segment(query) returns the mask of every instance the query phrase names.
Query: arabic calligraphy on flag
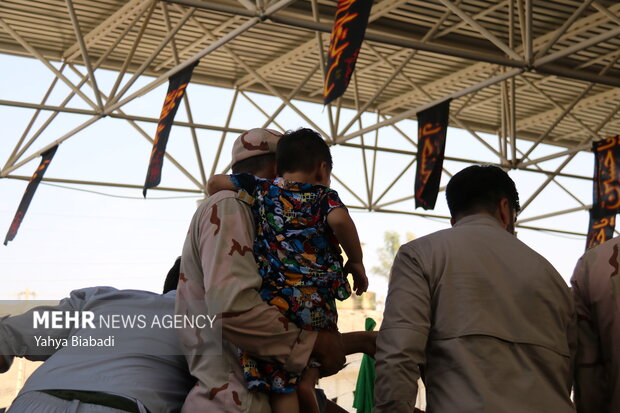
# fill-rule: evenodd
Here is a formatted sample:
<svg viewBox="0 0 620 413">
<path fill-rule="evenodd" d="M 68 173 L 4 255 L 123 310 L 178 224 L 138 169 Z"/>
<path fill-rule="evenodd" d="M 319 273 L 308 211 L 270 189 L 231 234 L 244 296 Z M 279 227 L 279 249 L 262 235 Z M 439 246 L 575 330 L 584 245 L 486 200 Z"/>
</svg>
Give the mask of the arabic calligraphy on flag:
<svg viewBox="0 0 620 413">
<path fill-rule="evenodd" d="M 161 182 L 161 177 L 164 157 L 167 144 L 172 125 L 179 106 L 180 101 L 185 94 L 185 90 L 191 78 L 193 70 L 198 63 L 198 61 L 172 76 L 169 78 L 169 87 L 164 102 L 160 116 L 151 154 L 145 182 L 143 190 L 143 196 L 146 196 L 147 189 L 155 187 Z"/>
<path fill-rule="evenodd" d="M 616 220 L 616 213 L 607 213 L 599 209 L 594 208 L 590 210 L 590 216 L 588 233 L 587 235 L 586 250 L 591 248 L 604 242 L 611 239 L 613 236 Z"/>
<path fill-rule="evenodd" d="M 586 248 L 587 249 L 600 244 L 612 238 L 615 227 L 616 215 L 620 210 L 620 171 L 617 164 L 620 160 L 620 135 L 612 137 L 595 142 L 594 141 L 592 150 L 595 156 L 595 164 L 593 190 L 593 206 L 590 212 L 590 217 Z"/>
<path fill-rule="evenodd" d="M 14 239 L 23 220 L 37 188 L 44 175 L 58 148 L 58 144 L 41 154 L 42 159 L 40 164 L 31 178 L 22 198 L 12 222 L 6 235 L 4 242 L 5 246 Z"/>
<path fill-rule="evenodd" d="M 449 109 L 450 99 L 417 114 L 418 122 L 418 149 L 415 184 L 415 200 L 416 208 L 421 206 L 426 210 L 434 208 L 438 194 L 443 165 L 447 131 L 449 116 Z"/>
<path fill-rule="evenodd" d="M 334 23 L 330 38 L 324 83 L 323 99 L 325 105 L 341 96 L 346 90 L 352 76 L 364 36 L 368 21 L 373 0 L 339 0 Z"/>
</svg>

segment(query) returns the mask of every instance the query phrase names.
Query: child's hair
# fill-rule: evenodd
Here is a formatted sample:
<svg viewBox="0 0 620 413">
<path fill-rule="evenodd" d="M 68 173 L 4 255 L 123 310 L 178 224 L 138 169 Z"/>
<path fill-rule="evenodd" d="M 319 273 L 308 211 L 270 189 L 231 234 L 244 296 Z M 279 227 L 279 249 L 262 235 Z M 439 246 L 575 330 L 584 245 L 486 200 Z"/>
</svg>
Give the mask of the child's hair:
<svg viewBox="0 0 620 413">
<path fill-rule="evenodd" d="M 278 141 L 276 154 L 277 174 L 281 176 L 285 173 L 298 172 L 312 172 L 322 162 L 326 162 L 330 172 L 333 165 L 329 147 L 319 133 L 311 129 L 305 128 L 301 128 L 294 131 L 288 130 Z"/>
</svg>

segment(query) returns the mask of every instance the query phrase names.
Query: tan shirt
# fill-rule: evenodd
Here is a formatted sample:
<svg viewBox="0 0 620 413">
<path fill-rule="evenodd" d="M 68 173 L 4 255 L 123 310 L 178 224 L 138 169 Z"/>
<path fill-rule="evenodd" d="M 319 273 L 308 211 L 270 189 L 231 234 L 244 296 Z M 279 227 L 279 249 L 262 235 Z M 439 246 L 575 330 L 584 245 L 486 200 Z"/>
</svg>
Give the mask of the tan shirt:
<svg viewBox="0 0 620 413">
<path fill-rule="evenodd" d="M 438 232 L 403 245 L 396 256 L 391 275 L 383 322 L 378 339 L 375 392 L 376 412 L 412 412 L 415 404 L 420 367 L 424 368 L 428 411 L 436 413 L 500 412 L 561 413 L 575 411 L 570 400 L 571 376 L 570 367 L 571 339 L 574 335 L 574 315 L 569 289 L 555 269 L 542 257 L 501 227 L 496 219 L 485 213 L 464 217 L 451 229 Z"/>
<path fill-rule="evenodd" d="M 261 281 L 252 251 L 255 229 L 249 205 L 237 198 L 237 193 L 230 191 L 221 191 L 210 197 L 200 205 L 192 220 L 183 249 L 175 313 L 182 315 L 216 314 L 215 324 L 221 323 L 223 340 L 209 328 L 201 331 L 180 330 L 180 339 L 185 351 L 190 371 L 199 381 L 188 396 L 183 407 L 183 412 L 270 412 L 267 394 L 261 393 L 249 393 L 243 377 L 237 354 L 237 346 L 261 358 L 277 361 L 291 372 L 301 372 L 306 365 L 315 342 L 317 333 L 298 329 L 293 323 L 289 323 L 276 308 L 265 303 L 258 294 Z M 216 354 L 220 343 L 222 347 L 221 355 Z"/>
<path fill-rule="evenodd" d="M 578 338 L 577 365 L 575 377 L 575 398 L 578 413 L 603 413 L 620 411 L 620 334 L 620 270 L 620 237 L 617 237 L 587 251 L 578 262 L 571 280 L 578 319 Z"/>
</svg>

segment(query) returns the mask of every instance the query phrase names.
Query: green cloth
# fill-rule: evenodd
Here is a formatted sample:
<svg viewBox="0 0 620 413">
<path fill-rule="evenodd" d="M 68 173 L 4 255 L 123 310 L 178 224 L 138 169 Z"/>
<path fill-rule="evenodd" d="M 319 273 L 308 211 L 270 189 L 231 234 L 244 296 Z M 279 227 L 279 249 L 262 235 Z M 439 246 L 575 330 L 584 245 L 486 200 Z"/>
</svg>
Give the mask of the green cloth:
<svg viewBox="0 0 620 413">
<path fill-rule="evenodd" d="M 368 355 L 364 354 L 361 364 L 354 394 L 353 408 L 356 408 L 358 413 L 369 413 L 372 411 L 374 404 L 374 392 L 375 370 L 375 360 Z M 377 323 L 372 318 L 366 318 L 365 323 L 365 331 L 373 331 Z"/>
</svg>

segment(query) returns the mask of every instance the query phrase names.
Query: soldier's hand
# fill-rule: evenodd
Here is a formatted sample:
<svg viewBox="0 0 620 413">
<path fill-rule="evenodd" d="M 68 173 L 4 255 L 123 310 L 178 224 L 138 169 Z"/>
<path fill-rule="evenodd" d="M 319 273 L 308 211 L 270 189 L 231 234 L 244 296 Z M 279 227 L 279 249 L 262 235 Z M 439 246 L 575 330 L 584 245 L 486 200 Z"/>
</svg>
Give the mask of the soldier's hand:
<svg viewBox="0 0 620 413">
<path fill-rule="evenodd" d="M 321 331 L 318 334 L 313 350 L 312 357 L 321 364 L 320 371 L 323 377 L 335 374 L 343 368 L 346 360 L 341 334 L 336 331 Z"/>
</svg>

